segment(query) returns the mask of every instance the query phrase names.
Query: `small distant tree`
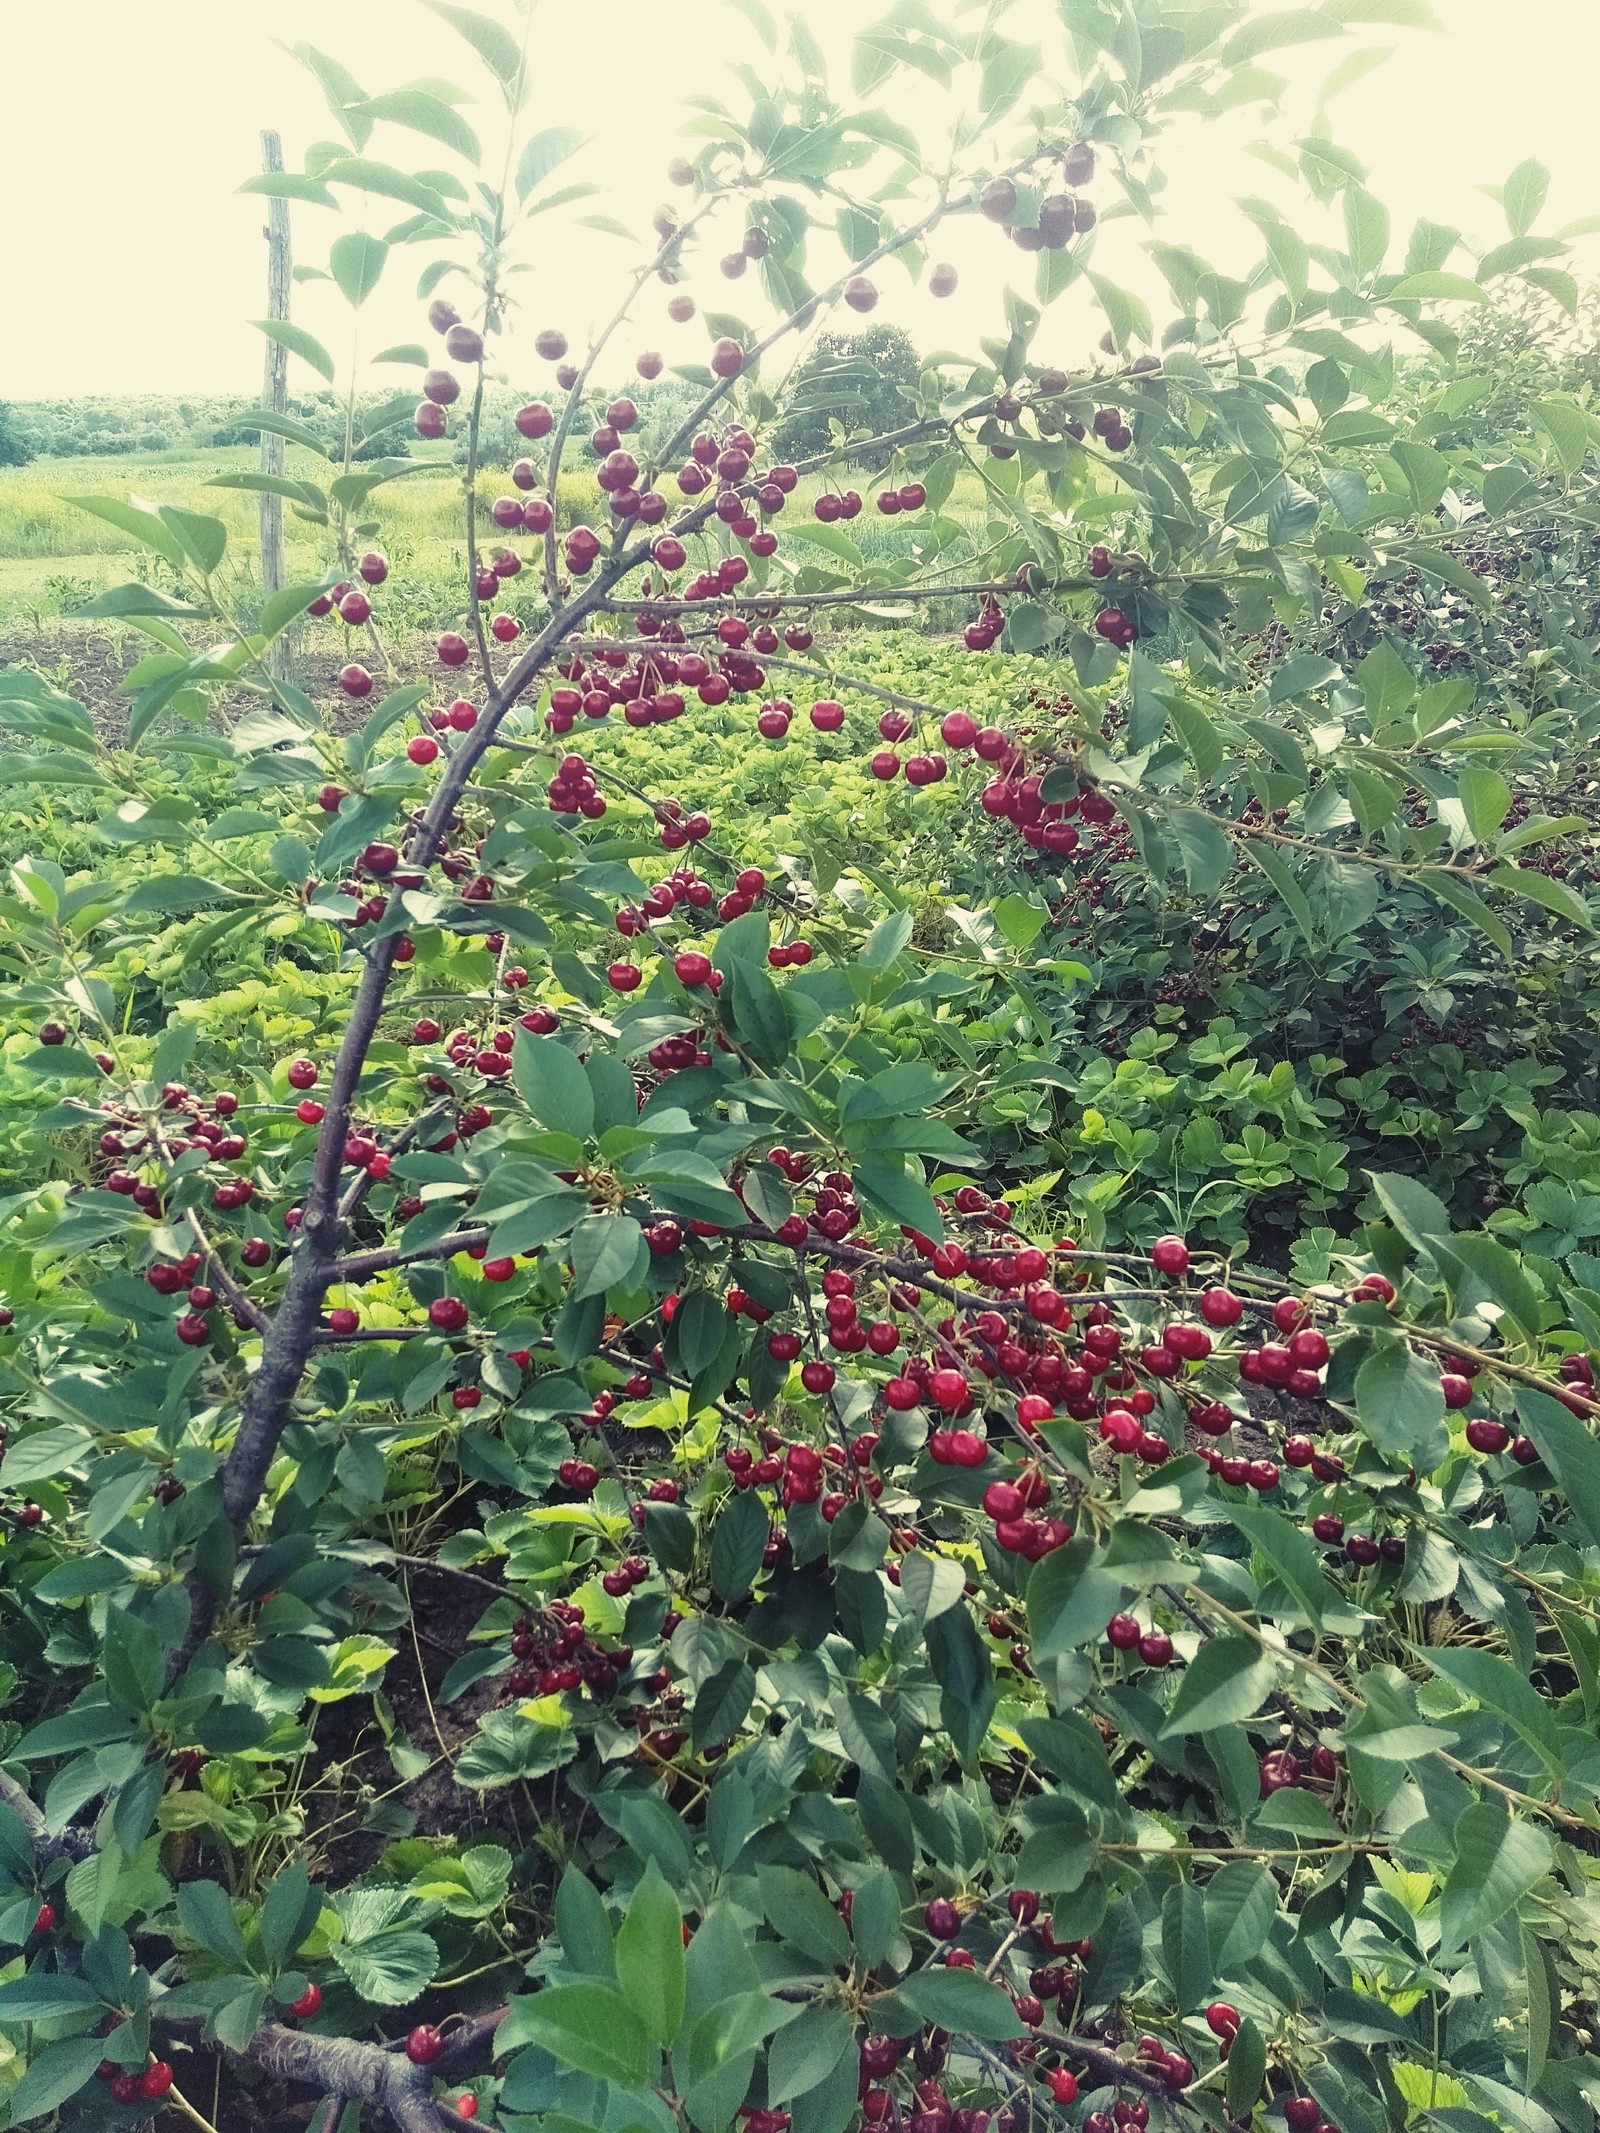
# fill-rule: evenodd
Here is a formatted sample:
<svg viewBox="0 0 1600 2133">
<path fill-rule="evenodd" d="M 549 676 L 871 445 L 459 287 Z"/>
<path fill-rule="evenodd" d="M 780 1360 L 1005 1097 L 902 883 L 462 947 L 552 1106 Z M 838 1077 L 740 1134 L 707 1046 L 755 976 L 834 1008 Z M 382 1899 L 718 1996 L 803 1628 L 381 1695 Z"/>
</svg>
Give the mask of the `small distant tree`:
<svg viewBox="0 0 1600 2133">
<path fill-rule="evenodd" d="M 31 447 L 23 432 L 13 409 L 8 403 L 0 402 L 0 466 L 20 466 L 28 463 L 34 455 Z"/>
<path fill-rule="evenodd" d="M 839 422 L 847 432 L 874 439 L 915 419 L 917 385 L 921 364 L 915 345 L 905 329 L 881 322 L 855 331 L 823 333 L 795 374 L 791 411 L 777 439 L 777 448 L 788 457 L 806 457 L 828 450 L 832 439 L 832 425 Z"/>
</svg>

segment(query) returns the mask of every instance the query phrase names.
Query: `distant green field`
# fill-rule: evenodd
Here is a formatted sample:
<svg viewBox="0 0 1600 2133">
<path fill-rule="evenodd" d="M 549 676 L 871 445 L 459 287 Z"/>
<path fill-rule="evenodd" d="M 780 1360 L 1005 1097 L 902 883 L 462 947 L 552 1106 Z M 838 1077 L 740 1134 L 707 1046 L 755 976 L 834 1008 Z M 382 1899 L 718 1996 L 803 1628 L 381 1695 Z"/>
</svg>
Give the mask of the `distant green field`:
<svg viewBox="0 0 1600 2133">
<path fill-rule="evenodd" d="M 74 507 L 69 498 L 86 494 L 133 495 L 155 503 L 179 503 L 220 517 L 230 529 L 230 553 L 252 573 L 257 545 L 257 498 L 252 492 L 207 486 L 220 474 L 250 470 L 258 463 L 254 445 L 147 454 L 36 460 L 26 467 L 0 469 L 0 625 L 58 618 L 91 593 L 128 575 L 137 546 L 115 528 Z M 459 470 L 443 464 L 396 480 L 375 500 L 384 545 L 397 567 L 396 585 L 407 585 L 414 619 L 428 625 L 453 612 L 465 565 L 461 530 Z M 916 538 L 914 523 L 880 519 L 870 505 L 870 478 L 854 474 L 852 481 L 869 496 L 868 510 L 849 529 L 868 560 L 903 550 Z M 290 508 L 285 519 L 290 574 L 314 575 L 323 565 L 325 529 L 299 521 Z M 586 470 L 563 477 L 562 499 L 569 512 L 600 525 L 600 496 Z M 964 472 L 946 509 L 976 529 L 984 514 L 982 479 Z M 287 472 L 315 479 L 322 463 L 293 445 L 287 453 Z M 810 524 L 809 503 L 817 485 L 807 484 L 795 500 Z M 497 489 L 492 471 L 482 486 L 489 498 Z M 791 504 L 789 524 L 799 515 Z"/>
</svg>

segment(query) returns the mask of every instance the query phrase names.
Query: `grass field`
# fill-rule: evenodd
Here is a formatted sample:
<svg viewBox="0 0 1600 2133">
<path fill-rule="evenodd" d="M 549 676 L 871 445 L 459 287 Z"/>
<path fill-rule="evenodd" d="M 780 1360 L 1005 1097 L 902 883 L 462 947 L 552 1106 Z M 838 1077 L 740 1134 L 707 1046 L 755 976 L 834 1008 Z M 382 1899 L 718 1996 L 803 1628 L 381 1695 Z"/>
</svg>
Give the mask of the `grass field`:
<svg viewBox="0 0 1600 2133">
<path fill-rule="evenodd" d="M 72 506 L 71 497 L 97 494 L 182 505 L 220 517 L 229 528 L 230 555 L 253 574 L 257 540 L 257 496 L 249 491 L 208 486 L 220 474 L 249 471 L 259 463 L 254 445 L 197 450 L 37 460 L 25 467 L 0 469 L 0 628 L 56 620 L 92 593 L 129 575 L 138 546 L 117 529 Z M 453 612 L 465 569 L 459 469 L 443 463 L 388 484 L 376 501 L 383 545 L 396 567 L 395 587 L 407 586 L 412 620 L 429 627 Z M 881 519 L 870 508 L 848 529 L 867 560 L 904 550 L 916 537 L 913 523 Z M 286 508 L 285 526 L 290 577 L 315 575 L 323 565 L 325 529 L 300 521 Z M 585 470 L 562 476 L 562 498 L 568 512 L 602 525 L 600 494 Z M 946 509 L 976 531 L 984 516 L 983 483 L 976 474 L 963 474 Z M 289 446 L 287 472 L 314 480 L 326 467 L 308 452 Z M 815 485 L 804 486 L 785 523 L 812 523 L 808 505 Z M 482 486 L 488 498 L 502 485 L 491 472 Z M 870 497 L 869 479 L 858 474 L 851 479 Z"/>
</svg>

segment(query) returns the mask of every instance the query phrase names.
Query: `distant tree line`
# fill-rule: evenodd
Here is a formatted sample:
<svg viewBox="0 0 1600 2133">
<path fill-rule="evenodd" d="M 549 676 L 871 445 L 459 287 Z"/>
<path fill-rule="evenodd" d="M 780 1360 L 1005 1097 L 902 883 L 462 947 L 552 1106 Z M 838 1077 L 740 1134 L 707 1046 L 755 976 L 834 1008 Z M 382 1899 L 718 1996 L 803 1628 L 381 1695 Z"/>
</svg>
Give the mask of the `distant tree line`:
<svg viewBox="0 0 1600 2133">
<path fill-rule="evenodd" d="M 0 465 L 20 465 L 34 459 L 194 451 L 257 441 L 249 420 L 258 402 L 249 396 L 127 395 L 0 402 Z M 826 450 L 834 425 L 876 436 L 913 418 L 920 363 L 916 349 L 903 329 L 875 324 L 854 332 L 822 334 L 797 372 L 792 406 L 773 444 L 775 456 L 802 457 Z M 669 374 L 652 381 L 634 380 L 595 389 L 592 411 L 596 417 L 610 400 L 624 394 L 636 403 L 646 433 L 674 427 L 699 396 L 695 384 Z M 483 421 L 486 458 L 511 463 L 529 450 L 512 419 L 524 395 L 493 389 L 486 397 Z M 343 436 L 344 404 L 330 391 L 290 399 L 289 412 L 330 443 Z M 409 422 L 384 431 L 366 453 L 405 454 L 413 442 Z M 391 401 L 410 398 L 403 388 L 360 396 L 357 425 Z"/>
</svg>

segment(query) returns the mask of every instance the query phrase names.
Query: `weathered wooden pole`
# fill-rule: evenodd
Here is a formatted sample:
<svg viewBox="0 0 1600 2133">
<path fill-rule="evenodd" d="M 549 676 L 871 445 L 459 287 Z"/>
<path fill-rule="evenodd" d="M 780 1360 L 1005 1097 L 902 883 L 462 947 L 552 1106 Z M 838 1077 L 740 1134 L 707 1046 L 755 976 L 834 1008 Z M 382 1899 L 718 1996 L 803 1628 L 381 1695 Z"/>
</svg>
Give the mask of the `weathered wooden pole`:
<svg viewBox="0 0 1600 2133">
<path fill-rule="evenodd" d="M 291 256 L 289 202 L 274 197 L 268 201 L 268 221 L 264 231 L 268 246 L 268 318 L 287 321 L 290 312 Z M 263 597 L 269 597 L 285 583 L 283 498 L 264 489 L 259 496 L 260 563 Z M 263 411 L 285 414 L 287 399 L 287 350 L 270 338 L 266 345 L 262 398 Z M 260 466 L 262 474 L 281 477 L 285 467 L 285 439 L 265 429 L 260 437 Z M 263 171 L 276 174 L 284 169 L 281 137 L 276 131 L 264 130 L 261 137 Z M 269 669 L 276 678 L 287 678 L 289 664 L 288 636 L 280 634 L 268 649 Z"/>
</svg>

